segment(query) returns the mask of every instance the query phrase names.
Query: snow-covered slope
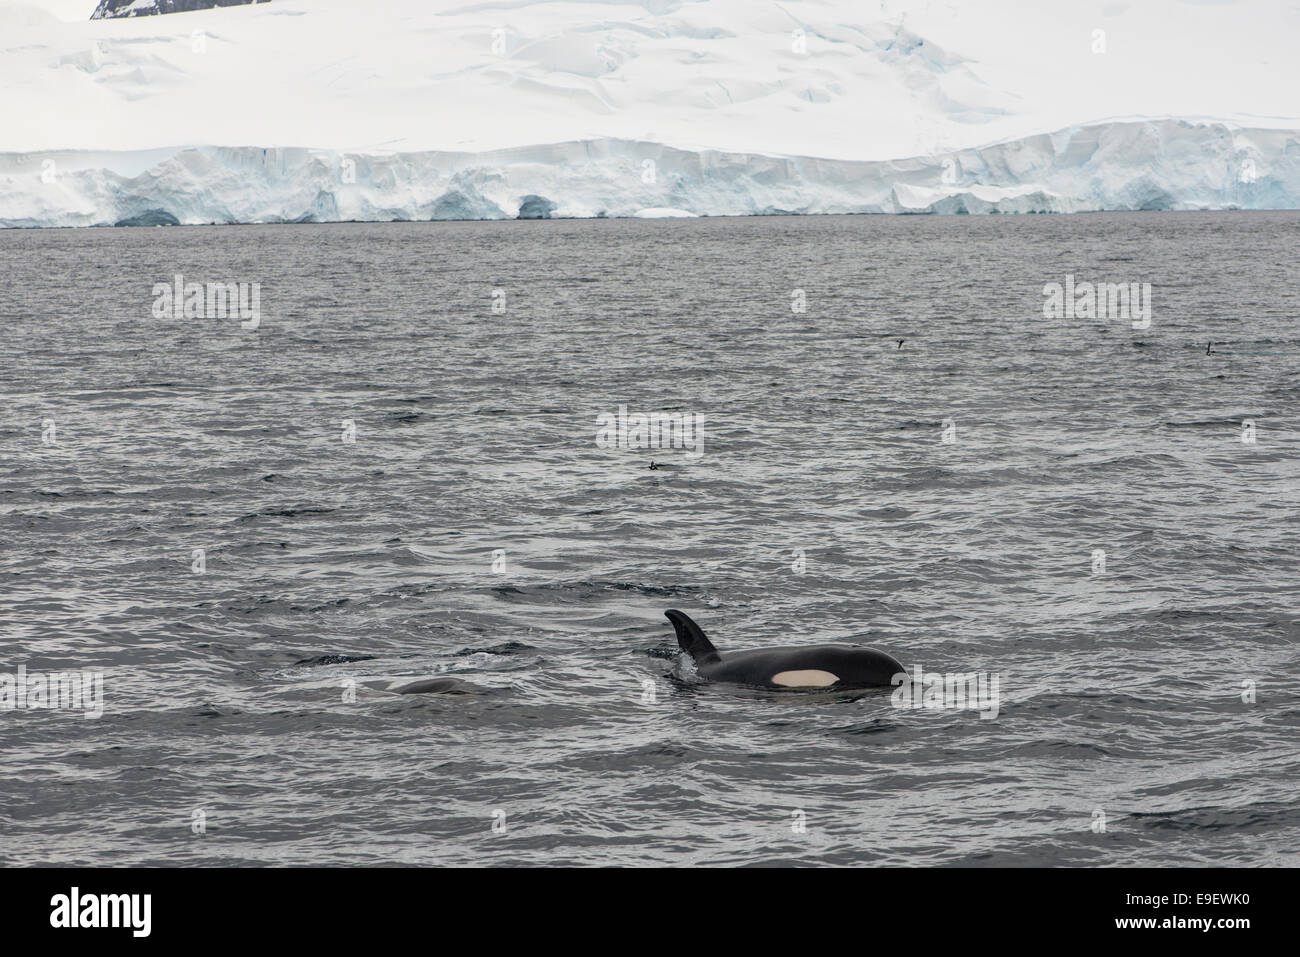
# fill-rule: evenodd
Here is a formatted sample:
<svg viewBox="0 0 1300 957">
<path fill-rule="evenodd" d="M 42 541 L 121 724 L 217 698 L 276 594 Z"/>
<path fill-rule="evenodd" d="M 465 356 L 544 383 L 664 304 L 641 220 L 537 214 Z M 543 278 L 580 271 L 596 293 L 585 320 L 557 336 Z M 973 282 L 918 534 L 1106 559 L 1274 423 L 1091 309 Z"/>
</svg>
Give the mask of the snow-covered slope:
<svg viewBox="0 0 1300 957">
<path fill-rule="evenodd" d="M 896 158 L 1014 138 L 1086 122 L 1139 117 L 1215 118 L 1255 127 L 1300 126 L 1299 4 L 1292 0 L 1209 3 L 1186 0 L 1076 0 L 1036 4 L 1022 0 L 299 0 L 287 0 L 160 16 L 88 21 L 96 0 L 0 0 L 0 150 L 137 149 L 186 144 L 296 146 L 359 150 L 480 150 L 602 137 L 659 142 L 674 146 L 862 160 Z"/>
<path fill-rule="evenodd" d="M 1035 4 L 1019 0 L 313 0 L 286 0 L 167 15 L 89 21 L 95 0 L 0 0 L 0 151 L 13 152 L 0 169 L 0 214 L 9 222 L 105 221 L 154 200 L 182 220 L 327 215 L 332 201 L 343 219 L 452 209 L 454 197 L 437 206 L 454 175 L 482 177 L 461 190 L 475 215 L 514 214 L 517 195 L 551 195 L 557 213 L 666 207 L 713 213 L 763 209 L 1012 208 L 1030 202 L 988 188 L 1041 192 L 1046 208 L 1128 207 L 1144 189 L 1166 205 L 1294 204 L 1290 180 L 1234 180 L 1233 164 L 1252 147 L 1276 170 L 1285 168 L 1285 142 L 1256 130 L 1300 128 L 1300 61 L 1291 48 L 1300 30 L 1300 5 L 1293 0 L 1096 0 Z M 1127 144 L 1083 160 L 1042 147 L 1085 123 L 1100 131 L 1069 135 Z M 264 148 L 290 165 L 249 174 L 249 192 L 225 171 L 252 167 Z M 966 149 L 958 183 L 936 179 L 946 152 Z M 340 153 L 356 155 L 357 182 L 335 182 Z M 1014 150 L 1033 162 L 999 172 L 994 158 Z M 643 183 L 638 161 L 660 156 L 658 181 Z M 567 169 L 575 150 L 601 158 Z M 951 199 L 954 187 L 972 187 L 967 199 Z M 822 156 L 826 161 L 767 159 Z"/>
<path fill-rule="evenodd" d="M 675 149 L 652 143 L 609 139 L 563 143 L 482 153 L 429 152 L 374 155 L 318 150 L 205 147 L 140 153 L 0 154 L 0 226 L 258 222 L 414 219 L 489 219 L 522 216 L 736 215 L 761 213 L 934 212 L 1058 212 L 1116 209 L 1300 208 L 1300 133 L 1170 121 L 1148 121 L 1075 128 L 986 147 L 909 160 L 861 162 Z"/>
</svg>

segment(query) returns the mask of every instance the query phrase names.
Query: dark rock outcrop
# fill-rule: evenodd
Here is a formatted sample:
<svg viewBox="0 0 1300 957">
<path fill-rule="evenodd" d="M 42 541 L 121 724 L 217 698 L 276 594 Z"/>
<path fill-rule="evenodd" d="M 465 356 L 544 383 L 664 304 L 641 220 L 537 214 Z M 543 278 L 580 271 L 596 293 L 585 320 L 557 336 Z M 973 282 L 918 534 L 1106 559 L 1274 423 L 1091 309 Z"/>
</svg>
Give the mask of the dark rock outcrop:
<svg viewBox="0 0 1300 957">
<path fill-rule="evenodd" d="M 100 19 L 134 17 L 204 10 L 213 8 L 268 2 L 270 0 L 152 0 L 152 2 L 138 3 L 134 0 L 101 0 L 89 19 Z"/>
</svg>

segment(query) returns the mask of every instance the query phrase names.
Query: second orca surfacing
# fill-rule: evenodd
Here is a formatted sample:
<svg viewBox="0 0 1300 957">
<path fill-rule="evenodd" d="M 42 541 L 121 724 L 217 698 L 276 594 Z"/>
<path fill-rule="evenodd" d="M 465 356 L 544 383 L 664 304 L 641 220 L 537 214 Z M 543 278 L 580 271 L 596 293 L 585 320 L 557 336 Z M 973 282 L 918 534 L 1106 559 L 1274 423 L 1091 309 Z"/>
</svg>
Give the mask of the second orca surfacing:
<svg viewBox="0 0 1300 957">
<path fill-rule="evenodd" d="M 668 610 L 664 614 L 673 624 L 680 647 L 694 662 L 698 674 L 706 680 L 780 689 L 888 687 L 892 685 L 894 676 L 905 671 L 902 664 L 886 652 L 859 646 L 827 644 L 779 647 L 724 653 L 718 652 L 702 630 L 689 616 L 679 610 Z"/>
</svg>

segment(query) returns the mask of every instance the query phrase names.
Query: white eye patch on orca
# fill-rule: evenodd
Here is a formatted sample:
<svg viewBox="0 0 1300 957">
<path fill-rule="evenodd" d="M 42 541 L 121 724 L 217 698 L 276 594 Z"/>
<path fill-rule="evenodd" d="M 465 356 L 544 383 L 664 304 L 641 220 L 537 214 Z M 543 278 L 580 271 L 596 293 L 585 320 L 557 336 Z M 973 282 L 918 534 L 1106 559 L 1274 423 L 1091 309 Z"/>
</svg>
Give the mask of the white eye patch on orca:
<svg viewBox="0 0 1300 957">
<path fill-rule="evenodd" d="M 825 687 L 835 684 L 839 679 L 835 674 L 821 670 L 796 670 L 780 672 L 769 679 L 772 684 L 787 687 Z"/>
</svg>

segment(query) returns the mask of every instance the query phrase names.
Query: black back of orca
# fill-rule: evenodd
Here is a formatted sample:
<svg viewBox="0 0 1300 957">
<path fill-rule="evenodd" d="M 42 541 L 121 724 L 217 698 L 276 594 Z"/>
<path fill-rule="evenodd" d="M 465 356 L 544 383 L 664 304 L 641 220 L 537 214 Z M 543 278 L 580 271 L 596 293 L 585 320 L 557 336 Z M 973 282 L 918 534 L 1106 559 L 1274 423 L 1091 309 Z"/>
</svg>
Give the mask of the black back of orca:
<svg viewBox="0 0 1300 957">
<path fill-rule="evenodd" d="M 673 625 L 682 651 L 691 657 L 700 676 L 708 680 L 773 688 L 852 688 L 890 686 L 895 675 L 905 670 L 895 658 L 879 650 L 857 646 L 825 644 L 781 647 L 726 653 L 719 653 L 696 622 L 679 610 L 669 610 L 664 613 Z"/>
</svg>

